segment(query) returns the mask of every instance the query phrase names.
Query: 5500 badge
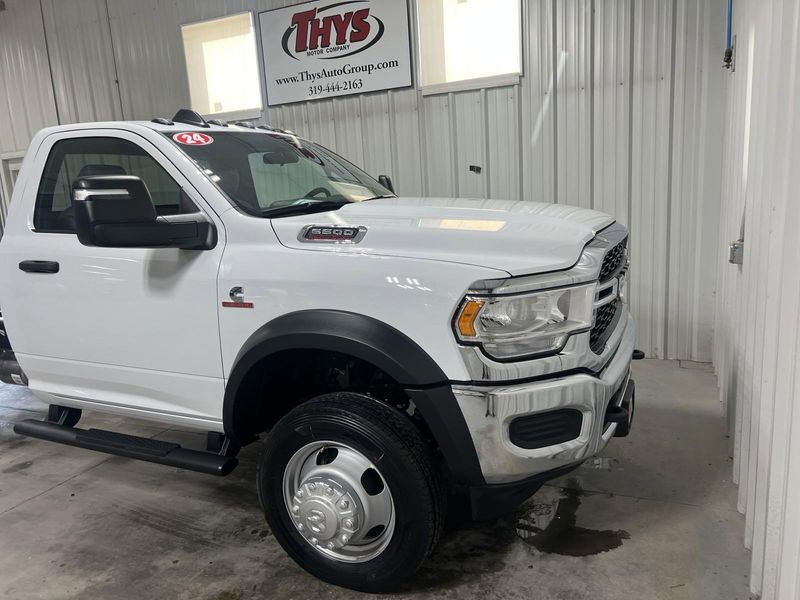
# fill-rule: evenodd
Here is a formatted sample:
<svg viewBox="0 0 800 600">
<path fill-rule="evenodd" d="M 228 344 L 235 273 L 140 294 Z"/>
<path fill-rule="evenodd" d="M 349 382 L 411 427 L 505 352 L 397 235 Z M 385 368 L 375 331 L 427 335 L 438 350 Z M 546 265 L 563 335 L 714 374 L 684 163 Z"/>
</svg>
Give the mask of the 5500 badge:
<svg viewBox="0 0 800 600">
<path fill-rule="evenodd" d="M 302 242 L 321 242 L 354 244 L 359 243 L 365 236 L 368 229 L 364 226 L 327 226 L 311 225 L 303 228 L 298 236 L 298 240 Z"/>
</svg>

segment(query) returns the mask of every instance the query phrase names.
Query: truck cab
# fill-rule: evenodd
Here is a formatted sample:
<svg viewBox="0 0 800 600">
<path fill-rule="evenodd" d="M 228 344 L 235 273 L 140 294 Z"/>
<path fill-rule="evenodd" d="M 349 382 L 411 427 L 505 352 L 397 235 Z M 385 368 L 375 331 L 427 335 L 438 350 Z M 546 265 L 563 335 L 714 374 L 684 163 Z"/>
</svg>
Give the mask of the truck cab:
<svg viewBox="0 0 800 600">
<path fill-rule="evenodd" d="M 0 344 L 0 380 L 26 386 L 52 406 L 46 421 L 22 421 L 14 428 L 20 434 L 214 475 L 226 475 L 236 466 L 238 449 L 254 442 L 264 446 L 256 483 L 262 508 L 276 538 L 300 565 L 326 581 L 365 591 L 391 590 L 412 575 L 436 546 L 452 492 L 462 492 L 474 518 L 490 518 L 511 509 L 548 480 L 579 466 L 616 436 L 628 435 L 633 413 L 634 384 L 629 375 L 635 332 L 626 297 L 628 231 L 610 216 L 578 207 L 513 201 L 401 197 L 386 177 L 377 179 L 320 145 L 278 128 L 208 122 L 192 111 L 180 111 L 173 119 L 67 125 L 45 129 L 35 136 L 20 171 L 0 249 L 0 302 L 4 332 Z M 205 451 L 77 426 L 83 410 L 119 414 L 208 432 Z"/>
</svg>

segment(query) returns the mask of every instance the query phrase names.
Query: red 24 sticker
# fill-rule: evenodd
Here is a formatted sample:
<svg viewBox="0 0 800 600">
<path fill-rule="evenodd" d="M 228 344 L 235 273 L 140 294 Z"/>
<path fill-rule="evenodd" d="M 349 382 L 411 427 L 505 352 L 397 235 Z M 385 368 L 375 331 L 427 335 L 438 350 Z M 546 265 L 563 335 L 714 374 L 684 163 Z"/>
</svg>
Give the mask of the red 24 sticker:
<svg viewBox="0 0 800 600">
<path fill-rule="evenodd" d="M 173 140 L 181 144 L 185 145 L 198 146 L 211 144 L 214 141 L 212 137 L 206 134 L 198 132 L 181 132 L 183 133 L 178 133 L 173 136 Z"/>
</svg>

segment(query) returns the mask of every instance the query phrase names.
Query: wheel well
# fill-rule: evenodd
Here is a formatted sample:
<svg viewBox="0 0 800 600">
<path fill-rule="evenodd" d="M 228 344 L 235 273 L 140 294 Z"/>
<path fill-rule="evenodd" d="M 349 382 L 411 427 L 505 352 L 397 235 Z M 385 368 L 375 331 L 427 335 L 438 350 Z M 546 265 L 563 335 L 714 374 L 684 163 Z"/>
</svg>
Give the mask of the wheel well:
<svg viewBox="0 0 800 600">
<path fill-rule="evenodd" d="M 286 413 L 306 400 L 327 393 L 339 391 L 349 391 L 367 394 L 405 412 L 409 409 L 410 401 L 403 387 L 385 372 L 366 361 L 343 353 L 326 350 L 306 349 L 290 349 L 266 356 L 254 364 L 245 375 L 236 393 L 232 417 L 232 425 L 236 438 L 245 443 L 252 440 L 259 434 L 270 429 Z M 426 438 L 430 436 L 418 411 L 412 417 L 423 429 Z"/>
</svg>

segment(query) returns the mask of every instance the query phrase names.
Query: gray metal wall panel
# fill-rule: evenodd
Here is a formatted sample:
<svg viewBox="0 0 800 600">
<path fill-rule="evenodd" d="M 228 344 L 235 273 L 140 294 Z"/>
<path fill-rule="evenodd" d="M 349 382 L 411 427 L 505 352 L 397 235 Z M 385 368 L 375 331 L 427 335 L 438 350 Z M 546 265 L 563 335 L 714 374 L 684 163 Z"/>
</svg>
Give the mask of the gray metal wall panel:
<svg viewBox="0 0 800 600">
<path fill-rule="evenodd" d="M 336 126 L 334 121 L 335 113 L 334 100 L 322 100 L 307 105 L 308 119 L 308 125 L 309 129 L 307 133 L 305 131 L 297 132 L 303 135 L 307 135 L 323 145 L 342 152 L 342 149 L 336 145 Z M 283 123 L 276 123 L 280 126 Z"/>
<path fill-rule="evenodd" d="M 668 309 L 667 320 L 668 358 L 711 356 L 715 275 L 714 257 L 718 248 L 717 226 L 719 214 L 715 202 L 709 202 L 710 197 L 718 200 L 722 175 L 719 142 L 722 137 L 722 106 L 713 98 L 720 98 L 724 75 L 708 46 L 710 40 L 724 39 L 724 22 L 713 18 L 712 9 L 724 11 L 724 3 L 719 1 L 702 3 L 678 0 L 676 18 L 674 98 L 671 157 L 672 170 L 670 183 L 672 194 L 669 236 Z"/>
<path fill-rule="evenodd" d="M 41 9 L 38 2 L 16 0 L 6 2 L 6 10 L 0 14 L 0 154 L 25 150 L 35 132 L 46 126 L 56 124 L 57 120 L 47 53 Z"/>
<path fill-rule="evenodd" d="M 333 100 L 335 112 L 333 121 L 335 129 L 334 138 L 337 151 L 357 164 L 364 164 L 363 130 L 360 100 L 361 96 L 350 96 Z"/>
<path fill-rule="evenodd" d="M 42 0 L 42 7 L 48 39 L 48 46 L 60 122 L 65 123 L 114 120 L 123 118 L 116 81 L 115 68 L 105 0 Z"/>
<path fill-rule="evenodd" d="M 596 18 L 594 29 L 593 60 L 593 146 L 594 166 L 593 189 L 593 208 L 616 216 L 618 220 L 626 225 L 630 224 L 629 188 L 630 174 L 630 143 L 632 44 L 633 9 L 631 0 L 614 2 L 597 2 L 594 7 Z"/>
<path fill-rule="evenodd" d="M 363 157 L 360 165 L 368 172 L 376 175 L 393 173 L 393 148 L 390 142 L 392 138 L 392 132 L 390 114 L 390 98 L 388 94 L 379 94 L 360 97 L 360 107 L 362 118 L 362 139 Z"/>
<path fill-rule="evenodd" d="M 565 62 L 562 54 L 555 52 L 554 0 L 529 0 L 524 6 L 525 25 L 524 30 L 527 34 L 523 36 L 524 63 L 523 67 L 521 112 L 522 118 L 522 187 L 524 199 L 542 202 L 556 202 L 555 151 L 556 128 L 555 81 Z"/>
<path fill-rule="evenodd" d="M 485 121 L 486 117 L 484 110 L 484 91 L 471 91 L 454 94 L 451 115 L 454 153 L 455 157 L 455 174 L 456 182 L 455 195 L 462 197 L 477 198 L 485 198 L 487 172 L 482 170 L 486 165 Z M 481 173 L 476 173 L 469 170 L 470 165 L 481 168 Z"/>
<path fill-rule="evenodd" d="M 422 144 L 424 125 L 424 121 L 421 117 L 417 91 L 412 90 L 389 91 L 390 105 L 390 117 L 392 136 L 391 141 L 393 156 L 393 167 L 390 173 L 394 179 L 398 192 L 407 195 L 421 195 L 425 193 L 423 167 L 425 163 L 426 147 Z"/>
<path fill-rule="evenodd" d="M 424 166 L 425 186 L 425 194 L 432 196 L 452 196 L 456 195 L 457 184 L 456 163 L 451 115 L 453 94 L 428 96 L 423 99 L 424 114 L 423 137 L 426 158 Z"/>
<path fill-rule="evenodd" d="M 591 108 L 593 87 L 591 79 L 592 59 L 592 2 L 588 0 L 563 0 L 555 3 L 556 24 L 556 54 L 559 61 L 564 61 L 564 67 L 556 76 L 556 99 L 558 123 L 556 145 L 558 174 L 557 189 L 557 202 L 591 208 L 592 204 L 591 182 L 592 178 L 592 122 Z"/>
<path fill-rule="evenodd" d="M 665 350 L 667 223 L 669 198 L 670 86 L 672 35 L 672 3 L 659 0 L 644 0 L 636 5 L 633 39 L 633 71 L 631 151 L 631 230 L 632 272 L 630 287 L 632 306 L 638 325 L 637 344 L 652 356 L 663 357 Z"/>
<path fill-rule="evenodd" d="M 521 147 L 522 141 L 520 119 L 520 86 L 486 89 L 486 119 L 485 123 L 486 151 L 485 163 L 486 170 L 483 176 L 486 180 L 486 193 L 488 198 L 504 198 L 517 200 L 522 199 L 522 183 L 520 170 L 521 162 Z"/>
</svg>

